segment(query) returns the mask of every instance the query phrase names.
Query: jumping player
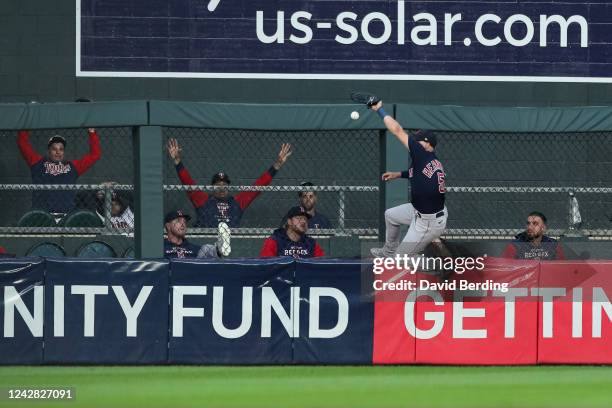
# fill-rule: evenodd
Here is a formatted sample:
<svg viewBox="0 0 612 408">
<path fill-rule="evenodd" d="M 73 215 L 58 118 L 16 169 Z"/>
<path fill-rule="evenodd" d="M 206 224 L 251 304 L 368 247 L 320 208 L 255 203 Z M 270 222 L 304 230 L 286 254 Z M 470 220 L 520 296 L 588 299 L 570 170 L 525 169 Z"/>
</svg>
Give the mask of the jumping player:
<svg viewBox="0 0 612 408">
<path fill-rule="evenodd" d="M 218 189 L 211 195 L 201 191 L 191 191 L 187 193 L 197 212 L 197 226 L 207 228 L 216 228 L 220 222 L 225 222 L 232 228 L 239 227 L 243 213 L 246 209 L 260 193 L 256 191 L 250 192 L 240 192 L 234 197 L 229 195 L 227 190 Z M 274 164 L 255 181 L 254 186 L 260 186 L 269 185 L 276 174 L 285 163 L 292 153 L 290 144 L 284 143 L 281 147 L 278 157 Z M 194 181 L 181 160 L 181 149 L 177 139 L 169 139 L 167 147 L 169 155 L 174 161 L 179 178 L 184 185 L 196 185 Z M 212 176 L 211 184 L 215 186 L 228 186 L 230 182 L 229 176 L 223 172 L 219 172 Z"/>
<path fill-rule="evenodd" d="M 435 134 L 428 130 L 421 130 L 409 135 L 397 121 L 384 111 L 382 101 L 379 101 L 370 108 L 379 114 L 388 130 L 407 148 L 412 162 L 409 170 L 401 172 L 387 172 L 382 175 L 382 180 L 387 181 L 399 178 L 409 178 L 411 187 L 411 203 L 405 204 L 385 210 L 386 242 L 382 248 L 372 248 L 371 253 L 376 257 L 390 257 L 398 254 L 411 256 L 423 252 L 427 245 L 433 241 L 437 242 L 445 229 L 448 215 L 445 205 L 445 174 L 443 166 L 435 154 L 437 139 Z M 409 225 L 409 230 L 400 245 L 400 225 Z"/>
<path fill-rule="evenodd" d="M 87 171 L 101 156 L 100 140 L 95 130 L 91 127 L 88 131 L 90 152 L 80 159 L 64 162 L 64 155 L 66 141 L 61 135 L 56 135 L 49 139 L 48 144 L 47 156 L 43 157 L 35 151 L 29 140 L 29 131 L 23 130 L 18 132 L 17 144 L 23 157 L 30 168 L 33 184 L 75 184 L 78 177 Z M 40 190 L 32 192 L 32 204 L 34 209 L 43 209 L 51 213 L 59 213 L 64 214 L 69 212 L 74 208 L 75 191 L 59 190 Z"/>
</svg>

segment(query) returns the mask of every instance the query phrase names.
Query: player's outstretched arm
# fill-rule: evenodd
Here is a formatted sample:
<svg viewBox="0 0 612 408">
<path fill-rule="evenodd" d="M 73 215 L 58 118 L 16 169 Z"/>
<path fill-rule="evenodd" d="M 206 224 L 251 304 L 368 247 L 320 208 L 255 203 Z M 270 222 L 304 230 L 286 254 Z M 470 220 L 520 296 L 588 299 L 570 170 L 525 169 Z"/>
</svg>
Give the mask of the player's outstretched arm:
<svg viewBox="0 0 612 408">
<path fill-rule="evenodd" d="M 383 172 L 382 179 L 384 181 L 388 181 L 399 178 L 403 175 L 402 174 L 401 172 L 385 172 L 384 174 Z"/>
<path fill-rule="evenodd" d="M 383 120 L 385 125 L 390 132 L 396 136 L 396 137 L 405 147 L 409 149 L 408 142 L 408 134 L 404 130 L 400 124 L 391 116 L 384 111 L 382 101 L 380 101 L 371 107 L 371 109 L 379 114 Z"/>
</svg>

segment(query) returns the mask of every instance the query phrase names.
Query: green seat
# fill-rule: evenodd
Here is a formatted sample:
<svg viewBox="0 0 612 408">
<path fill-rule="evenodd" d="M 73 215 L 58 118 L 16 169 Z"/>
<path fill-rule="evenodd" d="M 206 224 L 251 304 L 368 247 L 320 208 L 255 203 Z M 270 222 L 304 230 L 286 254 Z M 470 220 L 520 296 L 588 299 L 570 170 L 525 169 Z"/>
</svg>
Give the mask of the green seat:
<svg viewBox="0 0 612 408">
<path fill-rule="evenodd" d="M 92 241 L 81 246 L 77 251 L 76 256 L 80 258 L 116 258 L 116 253 L 112 247 L 108 244 L 104 242 L 100 241 Z"/>
<path fill-rule="evenodd" d="M 55 220 L 51 214 L 43 210 L 31 210 L 23 215 L 18 222 L 18 227 L 53 227 L 57 226 Z"/>
<path fill-rule="evenodd" d="M 54 243 L 48 242 L 44 242 L 33 246 L 27 251 L 26 256 L 52 257 L 65 257 L 66 255 L 64 249 L 59 245 Z"/>
<path fill-rule="evenodd" d="M 63 227 L 84 227 L 97 228 L 105 226 L 102 221 L 97 214 L 91 211 L 87 210 L 77 210 L 70 213 L 60 220 L 59 225 Z"/>
<path fill-rule="evenodd" d="M 126 249 L 123 254 L 123 258 L 128 258 L 132 259 L 135 258 L 135 251 L 133 247 L 130 247 Z"/>
</svg>

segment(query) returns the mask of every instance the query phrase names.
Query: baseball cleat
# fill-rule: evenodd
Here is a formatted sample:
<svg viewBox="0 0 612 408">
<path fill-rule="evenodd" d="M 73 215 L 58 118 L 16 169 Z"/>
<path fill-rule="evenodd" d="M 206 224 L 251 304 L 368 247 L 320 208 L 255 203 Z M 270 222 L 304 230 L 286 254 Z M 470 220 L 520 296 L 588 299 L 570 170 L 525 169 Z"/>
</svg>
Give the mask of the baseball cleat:
<svg viewBox="0 0 612 408">
<path fill-rule="evenodd" d="M 372 248 L 371 247 L 370 252 L 373 256 L 378 258 L 385 257 L 384 249 L 382 248 Z"/>
</svg>

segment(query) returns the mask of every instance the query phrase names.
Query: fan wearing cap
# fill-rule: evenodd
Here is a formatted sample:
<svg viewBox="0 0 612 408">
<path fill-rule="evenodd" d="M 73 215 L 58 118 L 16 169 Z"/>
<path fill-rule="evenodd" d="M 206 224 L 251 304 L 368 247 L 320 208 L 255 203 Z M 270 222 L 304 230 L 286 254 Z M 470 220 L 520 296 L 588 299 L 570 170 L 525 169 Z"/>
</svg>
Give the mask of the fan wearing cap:
<svg viewBox="0 0 612 408">
<path fill-rule="evenodd" d="M 265 240 L 259 256 L 264 257 L 289 256 L 296 258 L 301 258 L 320 257 L 324 256 L 324 252 L 315 240 L 307 235 L 309 214 L 304 207 L 297 206 L 291 208 L 285 216 L 286 221 L 283 228 L 276 229 L 270 237 Z"/>
<path fill-rule="evenodd" d="M 385 210 L 386 237 L 384 246 L 380 248 L 372 248 L 371 253 L 376 257 L 391 257 L 397 254 L 410 256 L 420 254 L 432 242 L 438 242 L 446 227 L 448 212 L 445 206 L 445 173 L 443 165 L 437 157 L 435 151 L 437 144 L 436 134 L 429 130 L 421 130 L 408 134 L 398 122 L 384 111 L 382 101 L 371 107 L 382 118 L 387 129 L 408 149 L 411 162 L 411 166 L 409 170 L 401 172 L 385 172 L 382 176 L 382 181 L 388 181 L 399 178 L 408 178 L 411 186 L 411 202 Z M 408 231 L 400 245 L 400 225 L 409 225 Z"/>
<path fill-rule="evenodd" d="M 50 138 L 47 145 L 47 155 L 43 156 L 36 152 L 29 139 L 30 133 L 25 130 L 19 131 L 17 142 L 19 149 L 31 172 L 32 182 L 36 184 L 75 184 L 78 177 L 82 175 L 100 159 L 101 155 L 100 141 L 95 129 L 91 128 L 88 130 L 89 140 L 89 153 L 77 160 L 64 161 L 64 155 L 67 142 L 61 135 L 56 135 Z M 46 210 L 52 213 L 67 213 L 74 208 L 75 191 L 59 190 L 40 190 L 32 192 L 32 204 L 33 208 Z"/>
<path fill-rule="evenodd" d="M 332 226 L 329 220 L 326 216 L 315 209 L 317 202 L 317 195 L 315 191 L 303 190 L 298 193 L 300 206 L 302 206 L 310 216 L 308 220 L 308 227 L 311 229 L 331 229 Z M 300 185 L 305 187 L 314 186 L 314 184 L 310 182 L 304 182 Z"/>
<path fill-rule="evenodd" d="M 197 226 L 207 228 L 216 228 L 220 222 L 225 222 L 232 228 L 240 226 L 241 219 L 246 208 L 259 196 L 260 192 L 241 192 L 234 196 L 229 195 L 228 191 L 224 189 L 216 189 L 212 195 L 199 191 L 188 191 L 188 195 L 197 212 Z M 169 139 L 167 147 L 169 155 L 174 161 L 179 178 L 183 185 L 196 185 L 181 159 L 181 147 L 176 139 Z M 276 174 L 285 163 L 292 153 L 290 144 L 284 143 L 281 147 L 278 157 L 274 164 L 255 181 L 254 186 L 262 186 L 269 185 Z M 211 184 L 219 187 L 228 186 L 231 182 L 227 173 L 219 172 L 212 176 Z"/>
<path fill-rule="evenodd" d="M 216 245 L 209 244 L 199 245 L 191 243 L 186 239 L 187 227 L 187 222 L 192 218 L 181 210 L 176 210 L 167 213 L 164 219 L 164 226 L 167 237 L 164 241 L 164 257 L 169 258 L 221 258 L 230 254 L 231 250 L 229 239 L 229 229 L 225 224 L 220 224 L 218 241 Z"/>
</svg>

